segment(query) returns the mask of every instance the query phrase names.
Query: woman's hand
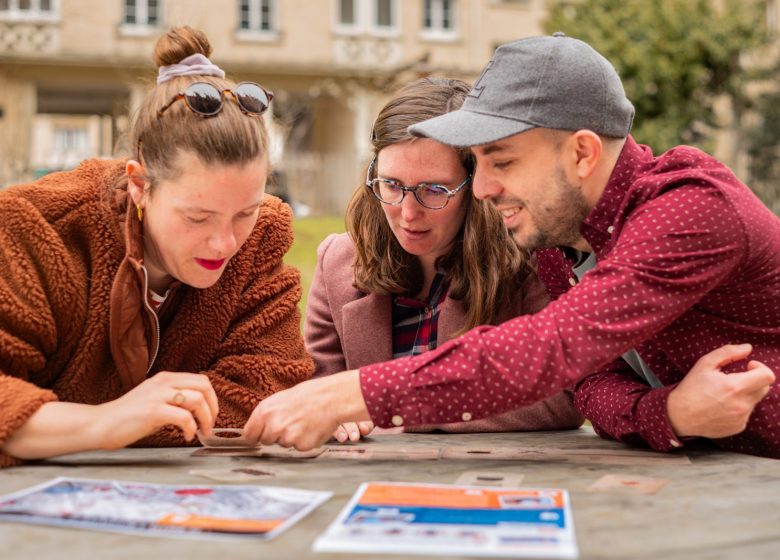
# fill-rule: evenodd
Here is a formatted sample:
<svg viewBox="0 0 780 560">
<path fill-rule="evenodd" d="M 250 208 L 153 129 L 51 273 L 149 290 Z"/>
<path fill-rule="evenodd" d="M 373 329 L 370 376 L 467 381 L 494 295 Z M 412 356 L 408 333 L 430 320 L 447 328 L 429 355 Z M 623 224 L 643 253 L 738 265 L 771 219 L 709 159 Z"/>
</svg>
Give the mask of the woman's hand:
<svg viewBox="0 0 780 560">
<path fill-rule="evenodd" d="M 165 372 L 160 372 L 142 383 L 118 399 L 98 406 L 101 419 L 100 423 L 104 428 L 98 436 L 100 449 L 119 449 L 155 432 L 165 425 L 172 425 L 180 428 L 186 441 L 192 441 L 199 428 L 206 437 L 210 436 L 218 413 L 217 397 L 207 376 L 201 374 Z"/>
<path fill-rule="evenodd" d="M 4 452 L 21 459 L 39 459 L 70 453 L 100 449 L 118 449 L 129 445 L 167 425 L 174 425 L 181 429 L 186 440 L 191 442 L 198 427 L 209 436 L 218 413 L 217 397 L 207 377 L 203 374 L 160 372 L 142 383 L 118 399 L 99 405 L 91 405 L 63 402 L 49 402 L 40 407 L 1 447 Z"/>
<path fill-rule="evenodd" d="M 346 441 L 355 442 L 359 441 L 363 437 L 371 433 L 374 428 L 373 422 L 369 421 L 363 421 L 361 422 L 349 422 L 341 424 L 333 434 L 333 438 L 341 443 L 345 443 Z"/>
</svg>

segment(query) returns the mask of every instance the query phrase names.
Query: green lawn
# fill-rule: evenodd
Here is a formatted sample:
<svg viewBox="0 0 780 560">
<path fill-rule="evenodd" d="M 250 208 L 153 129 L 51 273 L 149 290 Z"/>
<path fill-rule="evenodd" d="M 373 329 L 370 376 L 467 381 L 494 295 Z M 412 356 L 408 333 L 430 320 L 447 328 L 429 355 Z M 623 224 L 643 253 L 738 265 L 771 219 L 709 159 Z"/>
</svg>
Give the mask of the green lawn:
<svg viewBox="0 0 780 560">
<path fill-rule="evenodd" d="M 306 300 L 316 264 L 316 250 L 321 241 L 330 234 L 344 232 L 345 228 L 343 217 L 316 217 L 294 218 L 293 225 L 295 237 L 292 247 L 284 259 L 286 263 L 296 267 L 301 271 L 303 292 L 300 308 L 303 316 L 306 306 Z"/>
</svg>

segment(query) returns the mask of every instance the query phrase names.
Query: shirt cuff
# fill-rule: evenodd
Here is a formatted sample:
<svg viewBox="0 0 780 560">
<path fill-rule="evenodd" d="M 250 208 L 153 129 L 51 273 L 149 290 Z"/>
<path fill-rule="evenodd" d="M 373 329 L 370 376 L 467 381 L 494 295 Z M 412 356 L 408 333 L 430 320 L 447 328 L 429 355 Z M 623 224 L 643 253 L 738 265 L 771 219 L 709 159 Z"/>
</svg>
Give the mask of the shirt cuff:
<svg viewBox="0 0 780 560">
<path fill-rule="evenodd" d="M 674 432 L 667 413 L 667 403 L 669 395 L 676 385 L 671 385 L 649 391 L 640 398 L 637 407 L 637 417 L 639 421 L 639 431 L 644 440 L 654 449 L 660 451 L 669 451 L 683 447 L 684 443 Z"/>
</svg>

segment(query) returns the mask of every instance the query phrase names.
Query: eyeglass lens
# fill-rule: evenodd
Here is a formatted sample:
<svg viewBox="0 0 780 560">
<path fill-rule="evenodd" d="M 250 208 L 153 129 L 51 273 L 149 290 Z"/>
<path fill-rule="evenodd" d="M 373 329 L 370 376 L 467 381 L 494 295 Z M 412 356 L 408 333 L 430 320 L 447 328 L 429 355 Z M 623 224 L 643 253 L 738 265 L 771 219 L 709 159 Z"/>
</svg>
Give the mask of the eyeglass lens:
<svg viewBox="0 0 780 560">
<path fill-rule="evenodd" d="M 209 84 L 203 83 L 196 83 L 189 85 L 185 91 L 185 98 L 187 103 L 192 110 L 203 115 L 214 115 L 220 111 L 222 104 L 222 93 L 215 87 Z"/>
<path fill-rule="evenodd" d="M 248 112 L 258 114 L 262 113 L 269 107 L 270 103 L 269 95 L 260 87 L 256 84 L 252 83 L 241 83 L 235 88 L 234 93 L 236 100 L 243 109 Z"/>
<path fill-rule="evenodd" d="M 424 206 L 431 208 L 440 208 L 446 205 L 449 198 L 448 194 L 442 187 L 435 185 L 417 186 L 414 191 L 415 198 Z M 404 195 L 404 191 L 402 187 L 395 182 L 378 179 L 373 182 L 373 190 L 376 196 L 386 203 L 395 204 L 401 201 Z"/>
<path fill-rule="evenodd" d="M 223 93 L 213 85 L 205 83 L 194 83 L 187 87 L 185 94 L 186 102 L 192 110 L 200 114 L 208 116 L 215 115 L 221 110 L 223 101 Z M 234 90 L 235 99 L 245 112 L 255 114 L 261 114 L 267 109 L 270 103 L 269 95 L 257 84 L 249 83 L 241 83 Z"/>
</svg>

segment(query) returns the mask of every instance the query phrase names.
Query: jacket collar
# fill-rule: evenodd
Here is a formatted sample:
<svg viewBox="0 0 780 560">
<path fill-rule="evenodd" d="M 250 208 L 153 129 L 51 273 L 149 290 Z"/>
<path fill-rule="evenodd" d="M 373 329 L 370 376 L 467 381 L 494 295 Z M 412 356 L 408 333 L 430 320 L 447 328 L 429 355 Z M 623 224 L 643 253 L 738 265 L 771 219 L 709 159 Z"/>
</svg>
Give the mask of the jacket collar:
<svg viewBox="0 0 780 560">
<path fill-rule="evenodd" d="M 109 337 L 112 356 L 124 388 L 127 392 L 145 380 L 159 345 L 159 322 L 153 311 L 147 308 L 146 299 L 146 273 L 143 263 L 144 246 L 143 241 L 143 224 L 136 214 L 136 210 L 126 189 L 116 189 L 115 194 L 118 221 L 123 229 L 125 242 L 125 255 L 119 266 L 113 281 L 110 300 L 110 314 Z"/>
</svg>

